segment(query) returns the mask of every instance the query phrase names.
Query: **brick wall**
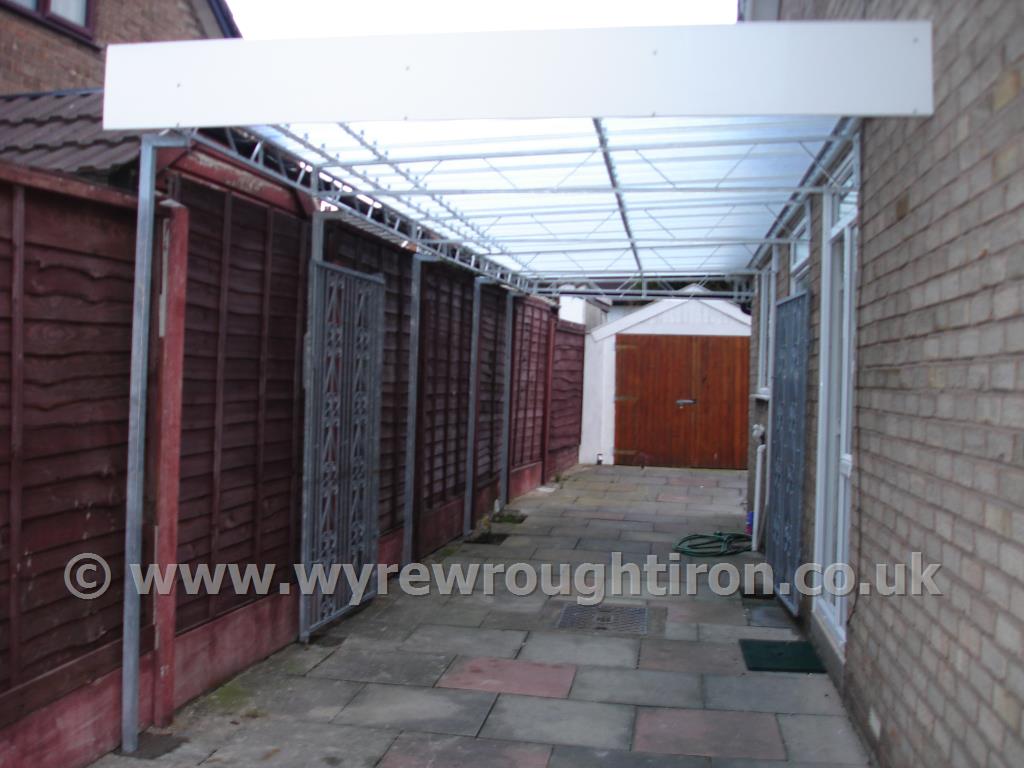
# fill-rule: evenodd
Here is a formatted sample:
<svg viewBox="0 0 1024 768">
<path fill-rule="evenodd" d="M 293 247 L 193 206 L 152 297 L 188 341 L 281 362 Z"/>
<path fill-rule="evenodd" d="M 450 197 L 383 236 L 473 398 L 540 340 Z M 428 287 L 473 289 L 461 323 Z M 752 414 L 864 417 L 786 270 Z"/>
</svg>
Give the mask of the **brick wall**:
<svg viewBox="0 0 1024 768">
<path fill-rule="evenodd" d="M 1017 766 L 1024 751 L 1022 712 L 1024 702 L 1024 222 L 1024 5 L 1016 0 L 817 2 L 784 1 L 783 18 L 931 18 L 934 22 L 936 111 L 930 119 L 868 119 L 862 129 L 861 249 L 859 254 L 855 458 L 851 559 L 862 575 L 877 562 L 907 562 L 914 551 L 943 566 L 937 578 L 943 597 L 861 597 L 851 604 L 842 684 L 847 702 L 883 766 Z M 876 735 L 869 725 L 873 713 L 881 727 Z"/>
<path fill-rule="evenodd" d="M 93 0 L 95 7 L 95 44 L 86 42 L 2 6 L 0 12 L 0 94 L 19 93 L 101 86 L 103 82 L 105 46 L 110 43 L 207 38 L 210 25 L 202 19 L 192 0 Z M 193 0 L 200 4 L 206 0 Z"/>
</svg>

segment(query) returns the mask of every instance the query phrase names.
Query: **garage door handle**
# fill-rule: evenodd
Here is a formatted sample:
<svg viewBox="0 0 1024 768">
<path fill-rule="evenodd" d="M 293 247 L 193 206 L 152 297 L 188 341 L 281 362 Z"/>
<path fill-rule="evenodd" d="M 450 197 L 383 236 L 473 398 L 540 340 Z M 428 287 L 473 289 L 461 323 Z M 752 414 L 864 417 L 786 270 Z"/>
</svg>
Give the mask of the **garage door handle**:
<svg viewBox="0 0 1024 768">
<path fill-rule="evenodd" d="M 698 402 L 693 399 L 680 399 L 676 400 L 677 407 L 682 407 L 688 405 L 694 405 Z"/>
</svg>

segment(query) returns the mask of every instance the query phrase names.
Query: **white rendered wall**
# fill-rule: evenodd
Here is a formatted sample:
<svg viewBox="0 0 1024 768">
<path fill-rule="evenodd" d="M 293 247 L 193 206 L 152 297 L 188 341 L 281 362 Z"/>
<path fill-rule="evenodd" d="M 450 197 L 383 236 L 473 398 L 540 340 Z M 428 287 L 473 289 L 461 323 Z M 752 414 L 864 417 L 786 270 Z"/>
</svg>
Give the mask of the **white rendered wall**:
<svg viewBox="0 0 1024 768">
<path fill-rule="evenodd" d="M 618 334 L 750 336 L 750 317 L 726 300 L 692 298 L 663 300 L 644 307 L 626 317 L 599 327 L 588 333 L 585 341 L 584 382 L 581 442 L 579 460 L 580 464 L 594 464 L 598 453 L 603 454 L 603 464 L 614 464 L 614 456 L 616 343 Z"/>
</svg>

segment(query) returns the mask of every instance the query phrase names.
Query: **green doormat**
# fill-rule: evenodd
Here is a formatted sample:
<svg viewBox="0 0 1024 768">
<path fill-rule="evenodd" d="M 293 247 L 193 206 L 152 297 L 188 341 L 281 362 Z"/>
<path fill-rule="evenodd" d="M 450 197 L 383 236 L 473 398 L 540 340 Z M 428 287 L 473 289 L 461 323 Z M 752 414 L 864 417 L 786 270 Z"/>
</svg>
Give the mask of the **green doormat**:
<svg viewBox="0 0 1024 768">
<path fill-rule="evenodd" d="M 748 671 L 820 673 L 827 672 L 811 643 L 804 641 L 777 641 L 742 639 L 739 642 Z"/>
</svg>

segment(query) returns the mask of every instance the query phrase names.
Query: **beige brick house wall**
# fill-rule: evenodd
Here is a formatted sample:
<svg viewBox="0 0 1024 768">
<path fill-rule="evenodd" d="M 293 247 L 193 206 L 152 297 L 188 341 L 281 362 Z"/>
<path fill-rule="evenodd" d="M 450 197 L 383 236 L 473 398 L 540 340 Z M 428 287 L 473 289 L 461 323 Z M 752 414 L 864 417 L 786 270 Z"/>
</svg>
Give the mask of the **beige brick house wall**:
<svg viewBox="0 0 1024 768">
<path fill-rule="evenodd" d="M 868 119 L 862 128 L 862 189 L 858 292 L 854 492 L 850 560 L 862 575 L 879 562 L 908 562 L 912 551 L 943 565 L 937 578 L 943 597 L 862 597 L 851 601 L 845 663 L 840 680 L 848 703 L 882 766 L 1016 766 L 1024 753 L 1024 233 L 1024 6 L 1017 0 L 814 2 L 782 0 L 782 18 L 928 18 L 934 21 L 936 111 L 930 119 Z M 815 271 L 819 263 L 820 223 L 814 224 Z M 808 476 L 805 496 L 813 513 L 813 477 Z M 877 736 L 869 725 L 873 714 L 880 726 Z M 817 382 L 816 360 L 810 378 Z"/>
<path fill-rule="evenodd" d="M 93 0 L 95 8 L 95 36 L 90 44 L 0 4 L 0 94 L 20 93 L 103 86 L 104 48 L 110 43 L 207 38 L 219 35 L 211 23 L 212 18 L 203 0 Z"/>
</svg>

